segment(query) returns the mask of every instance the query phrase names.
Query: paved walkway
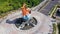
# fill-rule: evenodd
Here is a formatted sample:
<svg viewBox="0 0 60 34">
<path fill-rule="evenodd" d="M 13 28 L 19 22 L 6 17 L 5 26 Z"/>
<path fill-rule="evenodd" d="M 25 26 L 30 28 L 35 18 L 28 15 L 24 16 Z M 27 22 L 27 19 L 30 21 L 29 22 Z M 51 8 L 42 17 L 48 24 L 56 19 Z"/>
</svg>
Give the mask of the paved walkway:
<svg viewBox="0 0 60 34">
<path fill-rule="evenodd" d="M 22 13 L 19 12 L 8 15 L 6 19 L 3 20 L 3 22 L 1 22 L 0 26 L 0 30 L 1 34 L 41 34 L 39 33 L 43 34 L 47 34 L 50 33 L 51 34 L 53 30 L 52 27 L 53 29 L 52 25 L 51 18 L 48 17 L 40 13 L 33 11 L 32 13 L 32 17 L 33 16 L 37 19 L 38 23 L 38 25 L 37 25 L 33 28 L 29 30 L 25 30 L 25 31 L 20 30 L 17 28 L 16 27 L 14 24 L 15 23 L 6 23 L 6 20 L 9 19 L 12 21 L 13 20 L 20 17 L 19 15 Z"/>
</svg>

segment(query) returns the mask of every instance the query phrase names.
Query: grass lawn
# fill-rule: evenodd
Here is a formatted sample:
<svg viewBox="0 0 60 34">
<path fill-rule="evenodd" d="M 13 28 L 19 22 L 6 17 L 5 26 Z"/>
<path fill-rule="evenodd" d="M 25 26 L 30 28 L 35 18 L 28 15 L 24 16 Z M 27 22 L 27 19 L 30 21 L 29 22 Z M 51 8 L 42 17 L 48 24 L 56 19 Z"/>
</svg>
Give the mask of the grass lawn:
<svg viewBox="0 0 60 34">
<path fill-rule="evenodd" d="M 53 33 L 51 34 L 56 34 L 57 25 L 55 24 L 53 24 Z"/>
<path fill-rule="evenodd" d="M 26 3 L 27 5 L 27 7 L 33 7 L 37 5 L 44 0 L 0 0 L 0 15 L 4 13 L 8 12 L 12 10 L 15 10 L 21 7 L 23 3 Z"/>
</svg>

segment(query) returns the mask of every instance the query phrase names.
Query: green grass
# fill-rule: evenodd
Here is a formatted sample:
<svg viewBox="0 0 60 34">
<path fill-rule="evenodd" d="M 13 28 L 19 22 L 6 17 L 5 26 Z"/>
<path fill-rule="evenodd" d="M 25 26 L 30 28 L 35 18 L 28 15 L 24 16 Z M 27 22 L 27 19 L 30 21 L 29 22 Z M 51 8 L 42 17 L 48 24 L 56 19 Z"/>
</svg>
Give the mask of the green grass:
<svg viewBox="0 0 60 34">
<path fill-rule="evenodd" d="M 53 34 L 56 34 L 56 24 L 53 24 Z"/>
<path fill-rule="evenodd" d="M 59 33 L 60 34 L 60 22 L 58 25 Z"/>
<path fill-rule="evenodd" d="M 0 0 L 0 15 L 4 13 L 8 12 L 12 10 L 15 10 L 21 7 L 23 3 L 26 3 L 27 5 L 27 7 L 33 7 L 37 5 L 42 1 L 44 0 Z"/>
</svg>

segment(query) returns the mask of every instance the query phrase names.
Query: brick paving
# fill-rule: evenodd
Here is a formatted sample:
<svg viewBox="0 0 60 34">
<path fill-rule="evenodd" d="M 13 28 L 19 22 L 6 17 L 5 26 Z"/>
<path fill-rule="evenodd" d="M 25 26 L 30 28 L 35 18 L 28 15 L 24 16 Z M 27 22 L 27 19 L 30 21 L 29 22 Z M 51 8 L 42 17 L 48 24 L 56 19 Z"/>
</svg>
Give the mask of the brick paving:
<svg viewBox="0 0 60 34">
<path fill-rule="evenodd" d="M 11 21 L 17 18 L 21 17 L 19 15 L 21 14 L 18 12 L 17 13 L 13 13 L 12 15 L 9 15 L 6 17 L 6 19 L 3 20 L 3 22 L 1 22 L 1 24 L 0 24 L 0 34 L 40 34 L 41 33 L 41 34 L 48 34 L 50 29 L 51 30 L 51 27 L 52 27 L 52 22 L 51 22 L 51 18 L 47 16 L 44 15 L 38 12 L 33 11 L 31 16 L 34 16 L 37 19 L 38 23 L 35 27 L 29 30 L 20 30 L 18 28 L 16 28 L 16 26 L 14 25 L 14 23 L 9 24 L 9 23 L 6 23 L 6 21 L 7 19 L 10 19 Z M 53 28 L 51 32 L 53 31 Z M 10 16 L 12 16 L 10 17 Z M 51 25 L 49 26 L 49 25 Z M 13 15 L 14 15 L 14 16 Z M 16 17 L 15 17 L 16 16 Z M 12 19 L 13 18 L 13 19 Z M 51 26 L 51 27 L 50 27 Z"/>
</svg>

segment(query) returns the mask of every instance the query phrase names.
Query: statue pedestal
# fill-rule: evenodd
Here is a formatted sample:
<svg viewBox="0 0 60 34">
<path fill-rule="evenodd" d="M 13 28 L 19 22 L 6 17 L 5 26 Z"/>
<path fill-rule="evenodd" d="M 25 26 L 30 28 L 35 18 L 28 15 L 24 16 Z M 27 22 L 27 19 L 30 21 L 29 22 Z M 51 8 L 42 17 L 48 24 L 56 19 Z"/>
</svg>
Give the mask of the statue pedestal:
<svg viewBox="0 0 60 34">
<path fill-rule="evenodd" d="M 37 21 L 33 16 L 31 19 L 26 21 L 22 18 L 18 18 L 15 22 L 16 27 L 22 30 L 27 30 L 33 27 L 35 27 L 36 24 L 37 26 Z"/>
</svg>

